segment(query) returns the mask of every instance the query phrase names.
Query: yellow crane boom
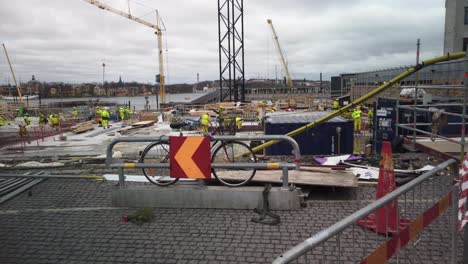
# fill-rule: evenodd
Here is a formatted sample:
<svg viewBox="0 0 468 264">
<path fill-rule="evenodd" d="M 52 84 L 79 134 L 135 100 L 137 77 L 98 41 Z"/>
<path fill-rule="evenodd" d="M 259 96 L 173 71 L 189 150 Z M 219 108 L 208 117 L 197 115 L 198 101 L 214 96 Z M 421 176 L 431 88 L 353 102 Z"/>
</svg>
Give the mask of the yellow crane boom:
<svg viewBox="0 0 468 264">
<path fill-rule="evenodd" d="M 16 76 L 14 72 L 13 68 L 8 55 L 5 44 L 3 42 L 2 45 L 9 65 L 16 87 L 17 91 L 20 101 L 20 103 L 23 103 L 22 93 L 21 92 L 20 87 L 17 81 Z"/>
<path fill-rule="evenodd" d="M 156 18 L 157 24 L 153 24 L 149 22 L 134 16 L 130 15 L 130 5 L 129 8 L 129 13 L 124 12 L 102 3 L 102 2 L 95 0 L 82 0 L 96 6 L 102 9 L 124 17 L 154 29 L 158 39 L 158 46 L 159 52 L 158 56 L 159 62 L 160 87 L 161 104 L 166 102 L 165 80 L 164 69 L 163 55 L 162 38 L 162 30 L 160 26 L 161 20 L 157 11 L 156 12 Z"/>
<path fill-rule="evenodd" d="M 267 19 L 267 23 L 269 24 L 275 41 L 274 42 L 280 57 L 281 63 L 282 63 L 285 70 L 285 72 L 287 80 L 287 85 L 290 89 L 291 88 L 293 87 L 293 83 L 289 72 L 288 66 L 285 59 L 279 42 L 278 37 L 275 30 L 271 19 Z"/>
</svg>

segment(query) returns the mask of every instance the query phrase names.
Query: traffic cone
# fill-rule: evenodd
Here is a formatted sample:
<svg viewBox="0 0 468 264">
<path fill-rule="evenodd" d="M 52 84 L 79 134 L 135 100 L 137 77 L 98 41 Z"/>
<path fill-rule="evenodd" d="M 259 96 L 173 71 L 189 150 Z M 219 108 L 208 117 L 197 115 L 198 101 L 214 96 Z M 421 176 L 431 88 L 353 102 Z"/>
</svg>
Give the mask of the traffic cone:
<svg viewBox="0 0 468 264">
<path fill-rule="evenodd" d="M 390 203 L 367 216 L 365 219 L 358 220 L 357 223 L 360 226 L 378 233 L 393 235 L 399 232 L 410 224 L 410 220 L 402 219 L 401 220 L 396 199 Z M 379 175 L 377 188 L 376 199 L 377 200 L 383 197 L 396 189 L 396 183 L 390 142 L 384 141 L 382 147 L 382 158 L 380 165 Z"/>
</svg>

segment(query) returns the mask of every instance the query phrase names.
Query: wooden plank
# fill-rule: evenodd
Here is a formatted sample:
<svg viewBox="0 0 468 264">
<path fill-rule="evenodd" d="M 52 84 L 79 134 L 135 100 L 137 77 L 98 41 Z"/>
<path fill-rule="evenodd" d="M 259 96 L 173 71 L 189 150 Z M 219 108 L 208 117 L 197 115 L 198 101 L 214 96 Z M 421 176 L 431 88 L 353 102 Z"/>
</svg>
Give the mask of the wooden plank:
<svg viewBox="0 0 468 264">
<path fill-rule="evenodd" d="M 154 119 L 153 121 L 143 121 L 135 123 L 132 124 L 133 127 L 144 127 L 153 125 L 155 123 Z"/>
<path fill-rule="evenodd" d="M 327 172 L 329 173 L 317 172 L 303 171 L 289 170 L 289 182 L 291 183 L 305 185 L 324 186 L 347 187 L 358 187 L 357 179 L 351 172 L 339 171 Z M 252 181 L 257 182 L 262 182 L 281 183 L 282 171 L 278 170 L 257 170 L 257 171 Z"/>
</svg>

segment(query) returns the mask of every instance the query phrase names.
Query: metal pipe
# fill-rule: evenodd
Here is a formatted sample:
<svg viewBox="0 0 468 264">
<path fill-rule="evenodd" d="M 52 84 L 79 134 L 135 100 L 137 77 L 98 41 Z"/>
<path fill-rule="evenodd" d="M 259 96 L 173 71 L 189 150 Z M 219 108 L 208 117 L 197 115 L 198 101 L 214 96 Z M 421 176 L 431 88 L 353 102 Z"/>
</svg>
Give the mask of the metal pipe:
<svg viewBox="0 0 468 264">
<path fill-rule="evenodd" d="M 409 106 L 400 106 L 401 109 L 414 110 L 429 112 L 433 112 L 432 113 L 436 112 L 440 112 L 444 114 L 449 115 L 461 117 L 468 118 L 468 115 L 466 115 L 450 112 L 442 111 L 433 109 L 429 109 L 417 107 Z"/>
<path fill-rule="evenodd" d="M 463 86 L 457 85 L 441 85 L 425 86 L 419 85 L 418 88 L 423 89 L 464 89 Z M 414 86 L 401 86 L 402 89 L 409 89 L 414 88 Z"/>
<path fill-rule="evenodd" d="M 415 75 L 414 97 L 414 106 L 417 106 L 418 102 L 418 88 L 419 76 L 419 72 L 416 72 Z M 417 65 L 419 64 L 420 44 L 420 40 L 418 37 L 417 42 L 416 62 L 416 66 Z M 415 148 L 416 140 L 416 130 L 413 130 L 413 148 Z M 415 125 L 417 122 L 417 111 L 415 110 L 413 110 L 413 118 Z"/>
<path fill-rule="evenodd" d="M 412 131 L 416 130 L 418 132 L 423 134 L 430 135 L 443 139 L 444 139 L 451 142 L 458 144 L 465 144 L 460 141 L 437 134 L 433 134 L 429 132 L 422 130 L 407 126 L 403 125 L 397 125 L 401 128 Z"/>
<path fill-rule="evenodd" d="M 449 166 L 457 162 L 453 158 L 440 164 L 433 169 L 425 173 L 399 188 L 376 201 L 350 215 L 302 242 L 275 259 L 273 263 L 288 263 L 298 258 L 318 245 L 326 241 L 335 235 L 340 233 L 348 227 L 355 224 L 359 220 L 365 217 L 371 213 L 381 208 L 391 202 L 392 202 L 421 184 Z"/>
<path fill-rule="evenodd" d="M 461 143 L 465 143 L 465 138 L 466 120 L 466 116 L 465 118 L 467 107 L 466 109 L 466 105 L 468 97 L 468 52 L 465 57 L 464 66 L 464 72 L 465 70 L 464 77 L 464 95 L 463 100 L 462 115 L 463 115 L 462 119 L 461 138 Z M 460 161 L 464 160 L 465 150 L 464 144 L 462 146 L 461 144 L 460 155 Z"/>
<path fill-rule="evenodd" d="M 298 143 L 291 137 L 283 135 L 273 135 L 251 136 L 243 136 L 221 135 L 216 135 L 211 137 L 213 141 L 244 141 L 263 140 L 267 140 L 286 141 L 291 145 L 293 149 L 292 153 L 295 157 L 296 169 L 299 169 L 300 165 L 301 158 L 300 149 Z M 158 137 L 123 137 L 112 140 L 107 147 L 106 152 L 106 165 L 109 166 L 112 162 L 112 152 L 113 148 L 117 143 L 128 142 L 157 142 L 155 141 L 168 142 L 170 137 L 164 136 Z"/>
<path fill-rule="evenodd" d="M 288 189 L 289 185 L 288 169 L 287 167 L 283 167 L 282 170 L 282 188 L 284 189 Z"/>
<path fill-rule="evenodd" d="M 121 167 L 119 170 L 119 188 L 121 188 L 121 189 L 125 187 L 125 182 L 124 167 Z"/>
<path fill-rule="evenodd" d="M 415 125 L 416 126 L 421 126 L 425 125 L 428 126 L 433 124 L 431 123 L 419 123 L 415 124 L 411 123 L 403 123 L 398 125 L 402 125 L 409 126 Z M 461 125 L 464 123 L 447 123 L 447 125 Z"/>
<path fill-rule="evenodd" d="M 27 184 L 5 195 L 0 198 L 0 204 L 1 204 L 6 201 L 23 192 L 23 191 L 27 190 L 37 184 L 45 180 L 46 179 L 34 179 L 34 180 Z"/>
<path fill-rule="evenodd" d="M 284 168 L 293 170 L 296 169 L 296 164 L 290 163 L 214 163 L 210 166 L 215 169 L 219 168 L 220 169 L 243 169 L 247 168 L 256 169 L 270 169 L 273 167 L 280 169 Z M 130 168 L 134 169 L 151 168 L 170 168 L 170 163 L 115 163 L 110 165 L 110 168 Z"/>
<path fill-rule="evenodd" d="M 327 121 L 349 110 L 375 96 L 381 93 L 401 80 L 425 67 L 439 62 L 457 59 L 459 59 L 465 56 L 465 52 L 460 52 L 456 53 L 448 54 L 438 57 L 424 61 L 400 74 L 389 81 L 378 87 L 370 92 L 347 105 L 317 120 L 297 129 L 286 134 L 286 136 L 290 136 L 292 137 L 310 129 Z M 279 141 L 273 140 L 265 143 L 254 148 L 253 149 L 254 152 L 257 152 L 278 143 Z"/>
</svg>

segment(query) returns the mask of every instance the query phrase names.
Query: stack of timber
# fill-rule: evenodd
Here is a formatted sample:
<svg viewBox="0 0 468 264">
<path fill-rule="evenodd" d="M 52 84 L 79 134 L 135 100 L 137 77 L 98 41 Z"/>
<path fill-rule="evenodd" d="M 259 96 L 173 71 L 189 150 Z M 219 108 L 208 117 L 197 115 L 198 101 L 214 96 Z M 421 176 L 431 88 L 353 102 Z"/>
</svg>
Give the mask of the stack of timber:
<svg viewBox="0 0 468 264">
<path fill-rule="evenodd" d="M 139 120 L 142 121 L 152 121 L 157 122 L 158 120 L 159 114 L 151 112 L 140 112 L 139 115 Z"/>
<path fill-rule="evenodd" d="M 87 132 L 88 131 L 93 130 L 95 129 L 94 125 L 94 121 L 89 121 L 81 123 L 80 123 L 71 127 L 72 132 L 76 134 L 81 133 Z"/>
</svg>

